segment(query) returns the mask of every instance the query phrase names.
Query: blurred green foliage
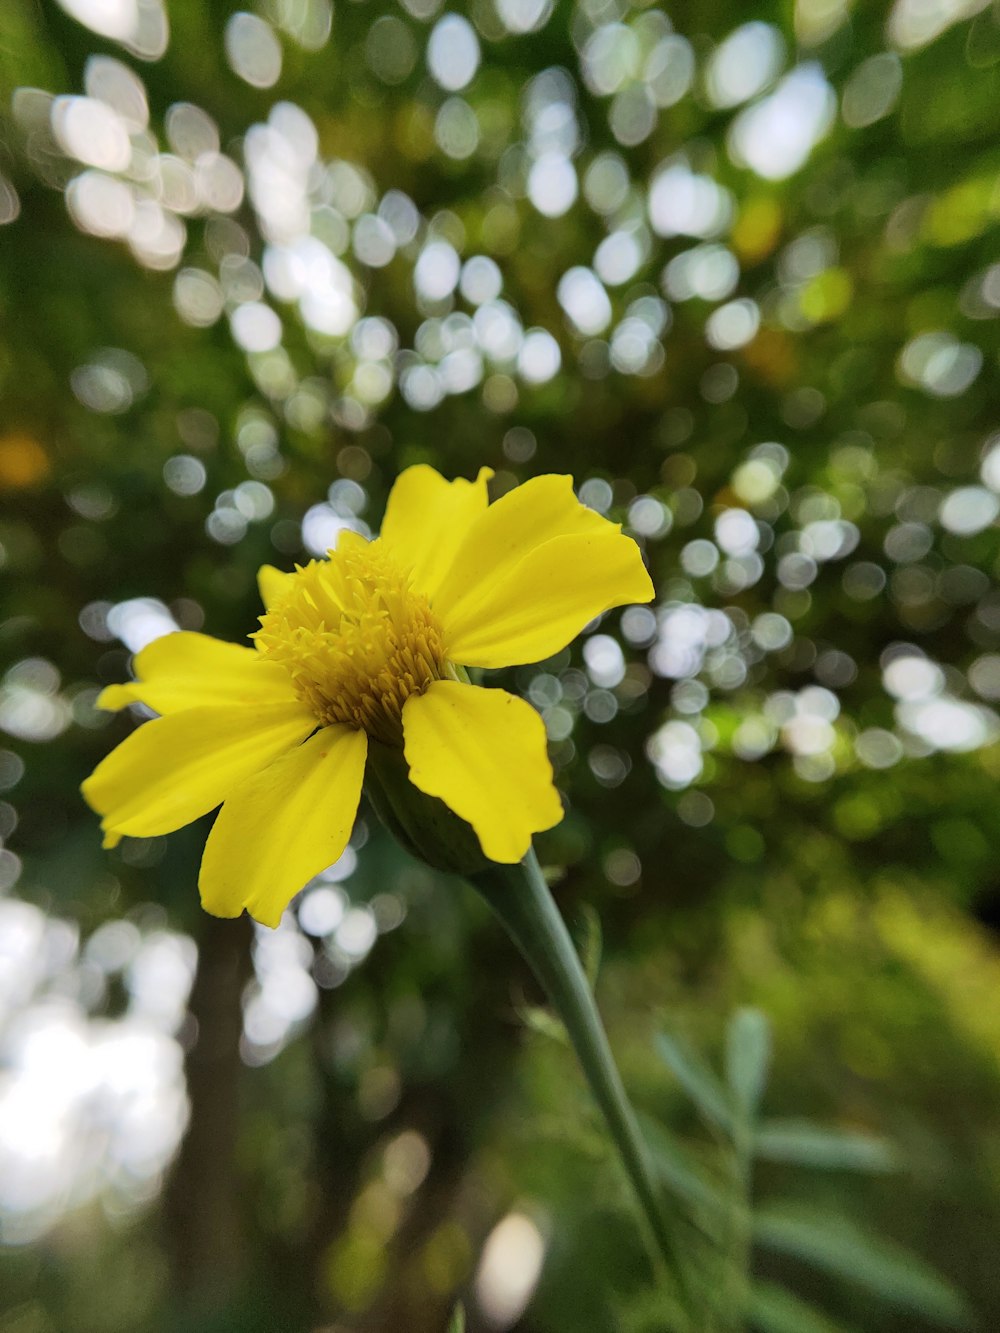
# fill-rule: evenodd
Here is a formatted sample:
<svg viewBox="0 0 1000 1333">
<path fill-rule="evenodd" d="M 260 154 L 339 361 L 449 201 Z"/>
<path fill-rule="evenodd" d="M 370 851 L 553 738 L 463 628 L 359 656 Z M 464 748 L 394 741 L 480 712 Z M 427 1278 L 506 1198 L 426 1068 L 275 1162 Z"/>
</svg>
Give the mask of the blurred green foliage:
<svg viewBox="0 0 1000 1333">
<path fill-rule="evenodd" d="M 1000 656 L 997 436 L 1000 9 L 994 4 L 806 0 L 745 10 L 722 0 L 657 8 L 608 0 L 475 0 L 449 20 L 434 0 L 392 5 L 263 0 L 250 15 L 221 0 L 6 0 L 0 20 L 0 528 L 4 684 L 0 688 L 0 1331 L 428 1329 L 508 1327 L 550 1332 L 684 1327 L 651 1283 L 629 1202 L 569 1053 L 553 1040 L 531 981 L 472 893 L 412 865 L 364 814 L 350 852 L 272 936 L 202 917 L 194 888 L 203 828 L 105 851 L 77 784 L 135 720 L 98 715 L 93 701 L 145 638 L 175 624 L 238 640 L 256 625 L 255 570 L 320 553 L 344 523 L 377 529 L 389 484 L 404 465 L 427 460 L 450 476 L 493 466 L 497 493 L 536 472 L 562 471 L 643 544 L 659 592 L 656 616 L 615 612 L 557 660 L 507 675 L 544 713 L 568 818 L 538 844 L 596 980 L 602 1011 L 702 1274 L 726 1255 L 703 1326 L 772 1329 L 925 1329 L 963 1317 L 986 1329 L 998 1304 L 994 1239 L 1000 1215 L 997 816 Z"/>
</svg>

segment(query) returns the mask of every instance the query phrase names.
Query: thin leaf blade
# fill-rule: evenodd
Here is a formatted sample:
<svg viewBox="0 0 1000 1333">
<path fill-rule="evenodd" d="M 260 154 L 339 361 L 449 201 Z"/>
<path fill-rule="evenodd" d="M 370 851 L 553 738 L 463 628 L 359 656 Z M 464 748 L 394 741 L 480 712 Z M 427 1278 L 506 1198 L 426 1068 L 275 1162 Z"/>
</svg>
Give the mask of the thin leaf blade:
<svg viewBox="0 0 1000 1333">
<path fill-rule="evenodd" d="M 852 1333 L 846 1326 L 833 1320 L 779 1285 L 773 1283 L 757 1282 L 751 1291 L 748 1314 L 750 1324 L 761 1333 Z"/>
<path fill-rule="evenodd" d="M 664 1186 L 685 1203 L 708 1211 L 714 1215 L 724 1215 L 729 1207 L 729 1203 L 717 1184 L 705 1178 L 705 1174 L 689 1152 L 659 1123 L 647 1117 L 639 1117 L 643 1134 L 651 1153 L 658 1175 Z"/>
<path fill-rule="evenodd" d="M 948 1327 L 963 1327 L 968 1325 L 968 1310 L 962 1297 L 937 1273 L 917 1257 L 893 1243 L 865 1231 L 844 1218 L 827 1215 L 796 1205 L 772 1205 L 757 1212 L 754 1219 L 754 1239 L 762 1246 L 792 1256 L 834 1276 L 847 1280 L 892 1304 L 921 1314 L 926 1318 Z"/>
<path fill-rule="evenodd" d="M 687 1093 L 698 1110 L 705 1119 L 728 1134 L 732 1134 L 734 1122 L 733 1110 L 726 1090 L 709 1068 L 679 1039 L 668 1033 L 662 1032 L 656 1035 L 656 1048 L 661 1058 Z"/>
<path fill-rule="evenodd" d="M 898 1169 L 899 1164 L 890 1144 L 886 1140 L 860 1132 L 822 1126 L 805 1120 L 775 1120 L 762 1123 L 755 1137 L 755 1155 L 766 1160 L 828 1170 L 851 1170 L 873 1174 L 886 1174 Z"/>
<path fill-rule="evenodd" d="M 588 904 L 584 904 L 581 913 L 581 926 L 577 945 L 582 964 L 592 989 L 596 984 L 601 964 L 603 947 L 603 937 L 600 918 L 596 910 Z"/>
<path fill-rule="evenodd" d="M 564 1025 L 557 1015 L 545 1007 L 524 1003 L 517 1008 L 517 1014 L 524 1026 L 537 1035 L 565 1046 L 571 1044 Z"/>
<path fill-rule="evenodd" d="M 726 1053 L 726 1079 L 736 1103 L 747 1120 L 755 1115 L 767 1083 L 771 1056 L 771 1030 L 769 1020 L 761 1010 L 745 1006 L 734 1013 L 727 1028 Z"/>
</svg>

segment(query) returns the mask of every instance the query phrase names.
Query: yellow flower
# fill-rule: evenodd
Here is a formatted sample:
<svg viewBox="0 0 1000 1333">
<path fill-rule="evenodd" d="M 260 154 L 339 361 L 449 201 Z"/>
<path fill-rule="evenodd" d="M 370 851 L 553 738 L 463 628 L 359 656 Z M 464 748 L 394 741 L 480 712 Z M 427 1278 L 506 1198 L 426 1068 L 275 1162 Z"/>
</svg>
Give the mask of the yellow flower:
<svg viewBox="0 0 1000 1333">
<path fill-rule="evenodd" d="M 329 558 L 285 574 L 265 565 L 258 576 L 266 609 L 250 648 L 183 631 L 156 640 L 136 657 L 137 681 L 104 689 L 98 704 L 112 710 L 139 700 L 161 716 L 139 727 L 100 764 L 81 790 L 102 819 L 108 847 L 124 836 L 149 837 L 171 832 L 223 804 L 206 844 L 200 877 L 202 904 L 217 916 L 237 916 L 245 909 L 263 924 L 276 925 L 288 901 L 309 879 L 342 855 L 356 815 L 370 746 L 403 751 L 411 783 L 471 825 L 487 859 L 512 864 L 526 855 L 533 833 L 552 827 L 562 818 L 540 717 L 524 699 L 468 683 L 464 667 L 496 668 L 541 660 L 560 650 L 596 615 L 617 605 L 651 600 L 653 589 L 636 544 L 612 524 L 576 501 L 569 476 L 541 475 L 488 505 L 486 468 L 475 481 L 448 481 L 423 464 L 406 470 L 392 488 L 380 537 L 370 542 L 346 530 Z"/>
</svg>

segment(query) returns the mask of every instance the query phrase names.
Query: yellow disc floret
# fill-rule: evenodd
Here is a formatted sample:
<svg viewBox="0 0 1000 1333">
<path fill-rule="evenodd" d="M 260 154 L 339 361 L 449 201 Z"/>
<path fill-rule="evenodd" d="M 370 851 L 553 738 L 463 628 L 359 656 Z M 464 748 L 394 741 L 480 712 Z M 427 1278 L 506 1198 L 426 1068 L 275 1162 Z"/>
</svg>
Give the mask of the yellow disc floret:
<svg viewBox="0 0 1000 1333">
<path fill-rule="evenodd" d="M 445 656 L 442 631 L 426 596 L 413 588 L 409 574 L 376 541 L 369 543 L 356 534 L 344 532 L 339 545 L 327 561 L 313 561 L 290 576 L 280 596 L 261 619 L 261 629 L 253 636 L 261 655 L 287 669 L 298 695 L 322 724 L 341 723 L 360 730 L 387 744 L 400 745 L 402 706 L 411 695 L 423 693 L 432 681 L 453 675 Z"/>
</svg>

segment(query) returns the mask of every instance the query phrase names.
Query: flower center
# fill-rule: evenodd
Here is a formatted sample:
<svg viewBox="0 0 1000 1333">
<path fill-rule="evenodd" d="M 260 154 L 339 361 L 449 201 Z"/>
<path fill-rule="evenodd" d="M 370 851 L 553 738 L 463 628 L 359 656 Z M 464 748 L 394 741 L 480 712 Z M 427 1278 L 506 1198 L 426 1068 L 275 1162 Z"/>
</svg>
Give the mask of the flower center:
<svg viewBox="0 0 1000 1333">
<path fill-rule="evenodd" d="M 410 576 L 390 558 L 377 541 L 369 543 L 355 534 L 344 533 L 338 548 L 327 561 L 313 561 L 290 577 L 286 592 L 261 618 L 261 627 L 253 636 L 262 655 L 285 666 L 299 696 L 323 725 L 337 722 L 363 730 L 384 743 L 399 745 L 402 739 L 401 716 L 403 705 L 412 694 L 422 693 L 432 681 L 449 675 L 441 628 L 426 597 L 411 587 Z"/>
</svg>

